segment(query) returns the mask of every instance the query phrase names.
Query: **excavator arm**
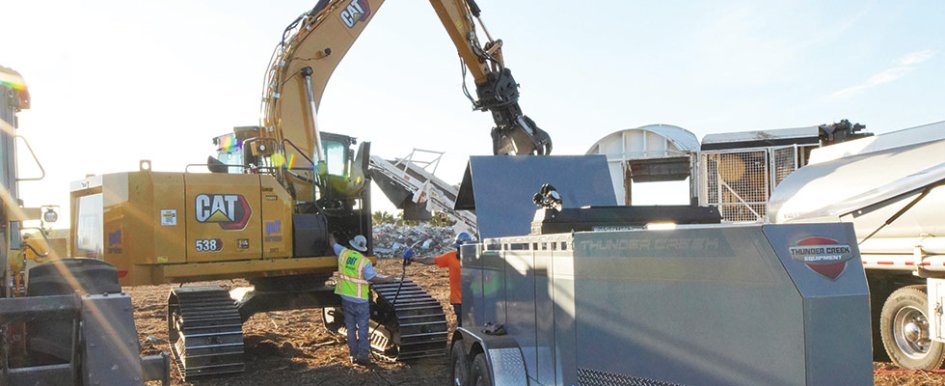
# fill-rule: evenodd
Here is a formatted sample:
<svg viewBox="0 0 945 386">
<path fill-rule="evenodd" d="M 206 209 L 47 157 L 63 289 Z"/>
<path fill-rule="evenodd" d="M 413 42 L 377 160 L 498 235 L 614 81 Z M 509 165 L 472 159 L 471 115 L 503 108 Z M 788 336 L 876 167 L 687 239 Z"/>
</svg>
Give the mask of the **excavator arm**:
<svg viewBox="0 0 945 386">
<path fill-rule="evenodd" d="M 318 108 L 329 78 L 341 60 L 383 4 L 385 0 L 320 0 L 313 9 L 301 15 L 288 26 L 274 52 L 267 72 L 261 110 L 261 136 L 275 139 L 285 158 L 304 158 L 314 163 L 322 160 L 318 120 Z M 473 77 L 476 87 L 476 100 L 467 92 L 476 110 L 491 111 L 496 125 L 492 131 L 494 154 L 549 154 L 551 150 L 551 138 L 522 112 L 518 104 L 518 85 L 502 61 L 502 40 L 494 40 L 486 34 L 486 44 L 480 44 L 475 21 L 481 25 L 479 8 L 473 0 L 430 0 L 432 5 L 458 50 L 460 58 Z"/>
<path fill-rule="evenodd" d="M 550 154 L 552 146 L 550 136 L 538 127 L 531 119 L 524 115 L 518 103 L 518 86 L 509 69 L 505 67 L 501 40 L 493 40 L 480 17 L 481 11 L 474 0 L 430 0 L 431 4 L 435 10 L 456 48 L 466 68 L 468 68 L 474 79 L 478 99 L 473 101 L 474 109 L 491 112 L 496 126 L 492 129 L 493 147 L 494 154 Z M 475 24 L 477 20 L 487 39 L 486 44 L 480 44 Z"/>
</svg>

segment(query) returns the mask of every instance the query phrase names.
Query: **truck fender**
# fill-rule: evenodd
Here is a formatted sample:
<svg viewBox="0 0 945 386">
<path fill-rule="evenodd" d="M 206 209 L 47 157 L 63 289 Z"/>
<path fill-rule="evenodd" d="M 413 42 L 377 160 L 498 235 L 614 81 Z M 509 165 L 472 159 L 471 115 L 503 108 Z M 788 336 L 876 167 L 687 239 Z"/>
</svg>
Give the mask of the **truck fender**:
<svg viewBox="0 0 945 386">
<path fill-rule="evenodd" d="M 462 348 L 471 362 L 476 354 L 483 353 L 486 360 L 495 386 L 514 385 L 529 385 L 523 354 L 517 342 L 508 335 L 490 335 L 463 327 L 458 327 L 453 334 L 452 341 L 460 339 Z"/>
</svg>

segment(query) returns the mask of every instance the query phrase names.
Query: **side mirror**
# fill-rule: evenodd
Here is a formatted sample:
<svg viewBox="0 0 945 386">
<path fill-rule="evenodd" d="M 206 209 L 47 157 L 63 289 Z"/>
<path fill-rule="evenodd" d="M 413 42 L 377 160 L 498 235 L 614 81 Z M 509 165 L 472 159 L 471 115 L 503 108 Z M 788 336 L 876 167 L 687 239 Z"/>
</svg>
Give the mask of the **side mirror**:
<svg viewBox="0 0 945 386">
<path fill-rule="evenodd" d="M 45 223 L 53 223 L 57 222 L 59 217 L 58 213 L 55 208 L 49 207 L 43 207 L 44 212 L 42 218 Z"/>
<path fill-rule="evenodd" d="M 216 158 L 212 156 L 208 156 L 207 165 L 208 168 L 211 173 L 221 173 L 223 174 L 228 173 L 228 168 L 226 164 Z"/>
</svg>

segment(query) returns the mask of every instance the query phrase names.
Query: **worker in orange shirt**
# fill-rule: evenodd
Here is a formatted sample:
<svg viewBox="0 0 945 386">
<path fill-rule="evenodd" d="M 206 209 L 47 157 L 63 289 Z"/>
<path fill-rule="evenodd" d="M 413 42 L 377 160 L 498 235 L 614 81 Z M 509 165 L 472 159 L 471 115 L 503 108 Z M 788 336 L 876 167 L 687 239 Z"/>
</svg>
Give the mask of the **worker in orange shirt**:
<svg viewBox="0 0 945 386">
<path fill-rule="evenodd" d="M 455 236 L 453 246 L 455 249 L 435 257 L 416 258 L 412 260 L 427 265 L 436 265 L 441 268 L 448 268 L 449 272 L 450 296 L 450 302 L 457 319 L 457 326 L 462 326 L 462 302 L 461 279 L 461 268 L 459 252 L 459 248 L 464 244 L 473 240 L 469 233 L 465 232 L 461 232 Z M 408 248 L 402 256 L 409 261 L 413 255 L 412 249 Z"/>
</svg>

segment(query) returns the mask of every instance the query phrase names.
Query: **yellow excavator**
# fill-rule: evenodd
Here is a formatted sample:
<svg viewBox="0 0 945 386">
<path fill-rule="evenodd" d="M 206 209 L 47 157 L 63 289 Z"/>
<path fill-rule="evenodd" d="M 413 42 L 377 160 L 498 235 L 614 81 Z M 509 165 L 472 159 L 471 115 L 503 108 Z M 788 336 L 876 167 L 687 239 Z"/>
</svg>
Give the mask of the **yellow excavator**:
<svg viewBox="0 0 945 386">
<path fill-rule="evenodd" d="M 356 138 L 320 131 L 318 107 L 331 73 L 383 4 L 384 0 L 322 0 L 287 26 L 273 55 L 267 74 L 259 126 L 235 128 L 233 132 L 213 139 L 219 154 L 180 173 L 151 171 L 150 161 L 141 161 L 139 171 L 92 176 L 73 184 L 71 191 L 72 250 L 74 254 L 103 260 L 116 266 L 121 285 L 144 285 L 246 278 L 252 287 L 231 291 L 212 285 L 177 287 L 169 293 L 167 320 L 172 354 L 184 378 L 244 371 L 242 323 L 257 312 L 322 307 L 326 327 L 337 332 L 344 327 L 330 280 L 338 264 L 328 242 L 330 233 L 344 241 L 360 233 L 368 238 L 368 255 L 373 255 L 368 143 L 363 141 L 355 152 Z M 518 86 L 503 61 L 502 42 L 485 34 L 485 44 L 479 42 L 480 10 L 474 0 L 430 0 L 475 82 L 474 109 L 491 112 L 496 125 L 491 131 L 494 154 L 549 154 L 553 145 L 548 135 L 523 114 L 518 104 Z M 414 283 L 372 285 L 372 346 L 377 353 L 391 359 L 405 360 L 446 354 L 447 327 L 444 312 L 439 302 Z M 206 166 L 211 173 L 189 172 Z"/>
</svg>

